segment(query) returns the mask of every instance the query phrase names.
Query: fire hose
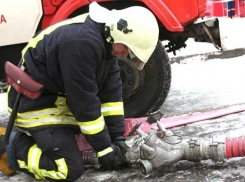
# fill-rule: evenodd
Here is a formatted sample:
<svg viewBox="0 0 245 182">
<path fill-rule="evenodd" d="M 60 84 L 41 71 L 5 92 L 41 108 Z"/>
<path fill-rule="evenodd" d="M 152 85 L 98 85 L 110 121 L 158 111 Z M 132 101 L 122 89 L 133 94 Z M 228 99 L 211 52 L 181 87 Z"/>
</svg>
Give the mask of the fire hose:
<svg viewBox="0 0 245 182">
<path fill-rule="evenodd" d="M 139 167 L 141 171 L 144 175 L 148 175 L 155 169 L 161 166 L 169 166 L 179 161 L 184 160 L 196 162 L 198 161 L 210 159 L 215 162 L 223 162 L 227 159 L 235 157 L 243 157 L 245 154 L 245 136 L 238 137 L 232 138 L 227 138 L 223 136 L 214 136 L 208 139 L 196 138 L 191 138 L 186 140 L 182 140 L 182 137 L 174 134 L 171 130 L 166 130 L 161 122 L 159 122 L 159 117 L 156 121 L 157 127 L 152 128 L 150 131 L 146 132 L 143 131 L 139 128 L 140 124 L 136 125 L 132 132 L 136 132 L 137 135 L 127 137 L 126 143 L 128 144 L 129 148 L 125 156 L 127 161 L 130 163 L 138 163 Z M 92 165 L 98 168 L 99 164 L 95 151 L 92 150 L 88 151 L 84 151 L 83 156 L 85 165 Z M 160 115 L 158 113 L 154 113 L 153 118 Z"/>
</svg>

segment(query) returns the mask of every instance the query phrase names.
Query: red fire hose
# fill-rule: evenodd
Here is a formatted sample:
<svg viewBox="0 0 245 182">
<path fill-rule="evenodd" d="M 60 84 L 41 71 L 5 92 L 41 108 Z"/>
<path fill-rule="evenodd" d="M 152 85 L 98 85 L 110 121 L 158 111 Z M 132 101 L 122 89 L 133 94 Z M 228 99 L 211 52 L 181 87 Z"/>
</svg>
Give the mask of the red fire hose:
<svg viewBox="0 0 245 182">
<path fill-rule="evenodd" d="M 225 142 L 226 150 L 227 159 L 235 157 L 243 157 L 245 154 L 245 137 L 243 136 L 244 137 L 231 138 L 227 138 Z"/>
<path fill-rule="evenodd" d="M 212 111 L 202 113 L 198 113 L 186 116 L 180 116 L 165 118 L 161 118 L 160 121 L 164 126 L 166 129 L 184 125 L 200 121 L 202 121 L 215 118 L 240 112 L 245 111 L 245 104 L 241 105 L 232 106 L 227 108 L 214 110 Z M 156 123 L 155 123 L 151 125 L 145 121 L 148 119 L 144 117 L 145 118 L 129 118 L 125 119 L 126 129 L 125 136 L 128 136 L 129 133 L 132 129 L 138 122 L 142 122 L 140 129 L 144 131 L 145 132 L 149 131 L 151 128 L 156 126 Z"/>
<path fill-rule="evenodd" d="M 216 118 L 223 116 L 240 112 L 245 111 L 245 104 L 241 105 L 232 106 L 227 108 L 201 113 L 194 114 L 186 116 L 181 116 L 165 118 L 161 118 L 160 121 L 164 126 L 166 129 L 184 125 L 192 123 L 206 120 Z M 140 124 L 140 129 L 145 132 L 149 131 L 151 128 L 156 126 L 156 124 L 155 123 L 150 125 L 150 124 L 146 122 L 147 118 L 145 117 L 141 117 L 143 118 L 126 118 L 125 121 L 126 129 L 125 136 L 128 136 L 133 127 L 139 122 L 142 122 L 141 126 Z M 239 140 L 238 144 L 237 145 L 233 138 L 232 142 L 228 142 L 232 139 L 227 139 L 226 142 L 227 154 L 227 158 L 235 157 L 236 155 L 239 156 L 243 156 L 245 155 L 244 146 L 245 148 L 244 140 Z M 83 135 L 77 135 L 76 137 L 79 148 L 81 152 L 82 153 L 87 150 L 91 150 L 92 148 L 88 143 L 84 137 Z M 237 154 L 238 150 L 238 149 L 239 147 L 239 150 L 244 151 Z"/>
</svg>

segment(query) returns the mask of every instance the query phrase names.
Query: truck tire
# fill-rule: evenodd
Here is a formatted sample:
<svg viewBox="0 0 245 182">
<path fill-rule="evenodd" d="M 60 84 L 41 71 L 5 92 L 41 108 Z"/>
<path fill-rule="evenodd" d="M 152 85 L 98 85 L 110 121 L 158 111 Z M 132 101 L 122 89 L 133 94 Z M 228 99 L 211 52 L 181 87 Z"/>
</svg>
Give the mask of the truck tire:
<svg viewBox="0 0 245 182">
<path fill-rule="evenodd" d="M 171 78 L 171 69 L 168 56 L 161 42 L 159 41 L 155 50 L 153 54 L 147 63 L 141 71 L 137 70 L 131 65 L 129 59 L 128 61 L 122 58 L 122 60 L 119 60 L 119 65 L 121 69 L 121 75 L 123 86 L 123 97 L 125 114 L 125 118 L 129 118 L 140 117 L 146 116 L 155 111 L 159 109 L 159 108 L 164 102 L 168 94 L 170 88 Z"/>
</svg>

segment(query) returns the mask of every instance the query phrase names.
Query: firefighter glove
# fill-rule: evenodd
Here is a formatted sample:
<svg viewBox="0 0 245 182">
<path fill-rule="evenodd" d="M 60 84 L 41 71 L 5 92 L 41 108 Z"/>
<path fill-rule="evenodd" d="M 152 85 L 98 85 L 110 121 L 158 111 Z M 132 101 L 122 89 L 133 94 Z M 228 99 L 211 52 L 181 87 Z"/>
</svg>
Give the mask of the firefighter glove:
<svg viewBox="0 0 245 182">
<path fill-rule="evenodd" d="M 102 151 L 98 152 L 97 154 L 99 162 L 102 166 L 102 169 L 105 170 L 116 170 L 120 168 L 119 161 L 123 156 L 123 155 L 119 147 L 114 145 L 115 144 L 111 144 L 111 146 Z"/>
<path fill-rule="evenodd" d="M 126 137 L 122 136 L 118 137 L 117 137 L 114 142 L 115 145 L 119 147 L 123 154 L 127 154 L 125 153 L 127 152 L 129 148 L 126 142 Z"/>
<path fill-rule="evenodd" d="M 117 137 L 114 142 L 114 144 L 120 148 L 122 155 L 121 154 L 119 159 L 120 165 L 121 168 L 126 168 L 131 166 L 129 162 L 127 161 L 126 156 L 125 156 L 127 152 L 129 149 L 129 147 L 127 143 L 126 142 L 126 137 L 122 136 L 118 137 Z"/>
</svg>

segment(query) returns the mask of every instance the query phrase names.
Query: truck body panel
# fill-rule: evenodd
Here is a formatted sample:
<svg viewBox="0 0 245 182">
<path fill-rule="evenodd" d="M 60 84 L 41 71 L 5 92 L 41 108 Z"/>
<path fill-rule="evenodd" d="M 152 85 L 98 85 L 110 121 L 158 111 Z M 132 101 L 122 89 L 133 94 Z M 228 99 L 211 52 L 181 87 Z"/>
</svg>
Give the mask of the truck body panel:
<svg viewBox="0 0 245 182">
<path fill-rule="evenodd" d="M 40 0 L 25 0 L 21 1 L 17 0 L 0 0 L 0 17 L 1 15 L 0 24 L 0 46 L 10 45 L 17 44 L 25 42 L 28 42 L 31 36 L 33 36 L 36 31 L 38 25 L 42 16 L 42 5 Z"/>
<path fill-rule="evenodd" d="M 240 39 L 245 37 L 245 17 L 243 18 L 238 18 L 228 19 L 224 17 L 221 17 L 220 19 L 219 17 L 220 34 L 221 44 L 222 50 L 232 50 L 236 49 L 243 48 L 245 49 L 245 40 Z M 241 35 L 242 36 L 237 36 L 237 35 Z"/>
</svg>

